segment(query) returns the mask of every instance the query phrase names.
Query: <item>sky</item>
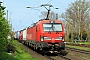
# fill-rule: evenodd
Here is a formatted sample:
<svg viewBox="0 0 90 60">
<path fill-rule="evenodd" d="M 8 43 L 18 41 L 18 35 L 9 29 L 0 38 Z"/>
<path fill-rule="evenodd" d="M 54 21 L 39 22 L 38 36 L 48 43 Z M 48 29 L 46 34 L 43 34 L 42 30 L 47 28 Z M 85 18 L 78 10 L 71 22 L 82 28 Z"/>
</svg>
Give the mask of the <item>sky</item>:
<svg viewBox="0 0 90 60">
<path fill-rule="evenodd" d="M 59 14 L 64 13 L 69 6 L 69 4 L 70 4 L 75 1 L 77 0 L 0 0 L 0 1 L 4 2 L 1 4 L 6 7 L 5 12 L 6 14 L 8 10 L 8 22 L 9 20 L 11 25 L 12 23 L 12 30 L 15 31 L 19 31 L 29 26 L 33 23 L 38 21 L 39 19 L 40 21 L 40 17 L 38 17 L 42 14 L 39 14 L 43 11 L 47 11 L 44 7 L 34 8 L 36 9 L 27 8 L 25 8 L 29 6 L 30 7 L 37 7 L 43 4 L 50 4 L 54 6 L 55 7 L 50 9 L 52 10 L 50 11 L 54 11 L 54 12 Z M 57 9 L 53 9 L 56 8 L 60 8 L 56 10 Z M 7 14 L 5 17 L 7 18 Z"/>
</svg>

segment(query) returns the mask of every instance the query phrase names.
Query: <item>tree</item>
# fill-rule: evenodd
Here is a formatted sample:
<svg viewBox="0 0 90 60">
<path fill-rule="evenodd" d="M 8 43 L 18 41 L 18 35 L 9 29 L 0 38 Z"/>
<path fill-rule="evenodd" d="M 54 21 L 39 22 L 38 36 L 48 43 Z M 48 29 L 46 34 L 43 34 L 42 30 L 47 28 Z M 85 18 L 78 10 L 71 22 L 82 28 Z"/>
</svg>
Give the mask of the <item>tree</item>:
<svg viewBox="0 0 90 60">
<path fill-rule="evenodd" d="M 5 7 L 1 5 L 1 2 L 0 5 L 0 52 L 1 52 L 5 51 L 8 40 L 9 39 L 7 39 L 10 32 L 10 27 L 7 20 L 5 19 L 4 15 L 5 15 L 4 11 Z"/>
<path fill-rule="evenodd" d="M 66 25 L 68 24 L 68 26 L 66 26 L 66 27 L 66 31 L 68 29 L 68 31 L 70 31 L 65 33 L 68 34 L 68 37 L 71 32 L 72 32 L 71 36 L 73 37 L 71 38 L 74 38 L 74 34 L 78 35 L 77 34 L 79 35 L 76 37 L 80 37 L 77 39 L 82 39 L 83 32 L 87 32 L 85 33 L 83 34 L 88 34 L 87 33 L 88 28 L 90 32 L 90 27 L 87 26 L 90 26 L 90 2 L 85 0 L 76 0 L 75 2 L 70 4 L 68 9 L 67 9 L 65 13 L 62 13 L 61 17 L 65 19 L 67 21 Z M 68 28 L 69 26 L 71 28 Z M 86 35 L 86 36 L 87 36 L 88 35 Z"/>
</svg>

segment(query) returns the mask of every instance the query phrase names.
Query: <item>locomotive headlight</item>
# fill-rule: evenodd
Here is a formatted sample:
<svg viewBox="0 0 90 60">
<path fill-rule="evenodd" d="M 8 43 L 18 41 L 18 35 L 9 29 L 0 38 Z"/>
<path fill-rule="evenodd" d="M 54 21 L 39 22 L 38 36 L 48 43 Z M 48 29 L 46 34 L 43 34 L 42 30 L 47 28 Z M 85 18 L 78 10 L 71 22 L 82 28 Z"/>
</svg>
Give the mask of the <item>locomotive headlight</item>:
<svg viewBox="0 0 90 60">
<path fill-rule="evenodd" d="M 51 38 L 49 37 L 44 37 L 44 40 L 51 40 Z"/>
<path fill-rule="evenodd" d="M 51 38 L 50 37 L 46 37 L 42 36 L 40 37 L 41 41 L 47 40 L 51 40 Z"/>
<path fill-rule="evenodd" d="M 60 37 L 56 37 L 55 40 L 62 40 L 64 38 Z"/>
<path fill-rule="evenodd" d="M 64 38 L 61 40 L 64 41 Z"/>
</svg>

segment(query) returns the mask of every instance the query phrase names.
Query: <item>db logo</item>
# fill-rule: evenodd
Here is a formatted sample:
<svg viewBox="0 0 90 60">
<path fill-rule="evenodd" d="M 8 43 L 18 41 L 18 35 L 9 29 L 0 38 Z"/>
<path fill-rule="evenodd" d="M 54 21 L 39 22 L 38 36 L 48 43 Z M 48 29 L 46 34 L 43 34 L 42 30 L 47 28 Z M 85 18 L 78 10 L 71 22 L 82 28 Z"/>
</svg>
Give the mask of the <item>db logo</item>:
<svg viewBox="0 0 90 60">
<path fill-rule="evenodd" d="M 54 40 L 54 38 L 51 39 Z"/>
<path fill-rule="evenodd" d="M 59 34 L 59 36 L 62 36 L 62 34 Z"/>
</svg>

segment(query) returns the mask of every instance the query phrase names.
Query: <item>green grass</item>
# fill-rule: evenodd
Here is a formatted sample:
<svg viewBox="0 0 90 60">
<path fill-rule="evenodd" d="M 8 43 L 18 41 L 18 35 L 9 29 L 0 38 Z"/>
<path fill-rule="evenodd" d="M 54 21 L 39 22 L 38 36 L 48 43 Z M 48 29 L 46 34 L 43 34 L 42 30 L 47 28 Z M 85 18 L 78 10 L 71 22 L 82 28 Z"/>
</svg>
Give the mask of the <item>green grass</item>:
<svg viewBox="0 0 90 60">
<path fill-rule="evenodd" d="M 0 60 L 18 60 L 18 59 L 11 55 L 10 56 L 7 52 L 4 52 L 0 53 Z"/>
<path fill-rule="evenodd" d="M 74 44 L 90 44 L 90 42 L 77 42 Z"/>
<path fill-rule="evenodd" d="M 38 60 L 38 58 L 32 58 L 32 56 L 23 49 L 22 48 L 19 43 L 15 40 L 11 42 L 13 43 L 12 44 L 15 48 L 16 50 L 17 51 L 13 53 L 17 56 L 14 56 L 19 60 Z"/>
<path fill-rule="evenodd" d="M 84 50 L 90 51 L 90 48 L 84 47 L 76 46 L 66 45 L 66 47 L 74 48 Z"/>
</svg>

